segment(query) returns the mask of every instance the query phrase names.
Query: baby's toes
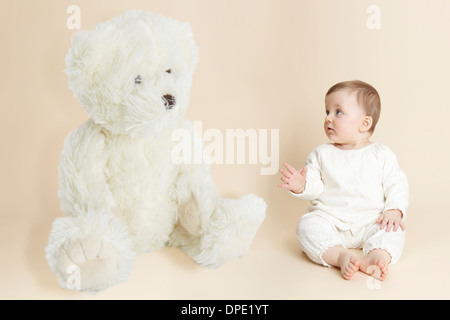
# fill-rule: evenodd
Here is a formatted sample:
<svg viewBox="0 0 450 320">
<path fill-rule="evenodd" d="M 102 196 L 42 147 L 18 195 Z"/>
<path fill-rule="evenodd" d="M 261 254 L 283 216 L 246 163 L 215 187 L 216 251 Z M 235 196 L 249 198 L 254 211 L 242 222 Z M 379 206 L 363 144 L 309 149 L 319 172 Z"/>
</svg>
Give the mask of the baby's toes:
<svg viewBox="0 0 450 320">
<path fill-rule="evenodd" d="M 383 264 L 385 263 L 381 263 L 377 266 L 379 266 L 381 272 L 380 276 L 380 280 L 384 280 L 386 277 L 388 273 L 388 269 L 387 265 Z"/>
<path fill-rule="evenodd" d="M 352 269 L 354 272 L 358 270 L 359 270 L 360 264 L 359 260 L 355 257 L 353 257 L 350 262 L 350 265 Z"/>
<path fill-rule="evenodd" d="M 352 257 L 348 264 L 343 268 L 342 272 L 345 279 L 347 280 L 351 279 L 351 278 L 355 272 L 359 270 L 359 261 L 356 257 Z"/>
<path fill-rule="evenodd" d="M 353 270 L 350 265 L 348 265 L 342 270 L 343 274 L 343 275 L 345 279 L 349 279 L 352 275 L 354 271 Z"/>
<path fill-rule="evenodd" d="M 353 273 L 349 268 L 345 268 L 343 271 L 344 280 L 345 279 L 347 280 L 350 279 Z"/>
</svg>

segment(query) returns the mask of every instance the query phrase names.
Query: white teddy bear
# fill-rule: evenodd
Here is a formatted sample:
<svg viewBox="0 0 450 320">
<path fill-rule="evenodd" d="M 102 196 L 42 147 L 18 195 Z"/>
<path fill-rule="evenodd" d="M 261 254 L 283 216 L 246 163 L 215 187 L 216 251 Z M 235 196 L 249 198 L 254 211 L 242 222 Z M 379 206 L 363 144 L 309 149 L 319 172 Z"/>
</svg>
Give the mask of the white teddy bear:
<svg viewBox="0 0 450 320">
<path fill-rule="evenodd" d="M 135 255 L 169 246 L 179 247 L 197 263 L 214 268 L 229 259 L 243 256 L 265 217 L 266 203 L 254 194 L 238 199 L 221 199 L 213 184 L 208 164 L 177 164 L 172 158 L 172 150 L 175 144 L 172 135 L 175 130 L 187 130 L 197 142 L 192 123 L 184 119 L 189 100 L 192 77 L 198 59 L 197 50 L 189 24 L 151 13 L 130 11 L 99 25 L 92 31 L 82 31 L 75 36 L 66 59 L 69 85 L 91 118 L 68 135 L 64 145 L 59 168 L 59 194 L 62 209 L 68 216 L 54 220 L 46 252 L 49 265 L 56 274 L 62 287 L 95 293 L 128 278 L 132 269 Z M 76 270 L 77 280 L 72 277 Z"/>
</svg>

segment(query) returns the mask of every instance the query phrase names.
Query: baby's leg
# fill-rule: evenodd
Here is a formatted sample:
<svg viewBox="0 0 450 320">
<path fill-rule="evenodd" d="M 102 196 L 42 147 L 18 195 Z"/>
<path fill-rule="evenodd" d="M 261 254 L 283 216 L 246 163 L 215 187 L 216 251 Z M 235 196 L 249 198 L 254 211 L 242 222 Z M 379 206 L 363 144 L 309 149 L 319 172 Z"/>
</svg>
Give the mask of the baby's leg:
<svg viewBox="0 0 450 320">
<path fill-rule="evenodd" d="M 388 273 L 388 266 L 391 260 L 391 257 L 387 251 L 383 249 L 374 249 L 368 253 L 366 257 L 361 264 L 360 268 L 362 272 L 366 273 L 381 281 L 385 279 Z"/>
<path fill-rule="evenodd" d="M 379 224 L 375 223 L 367 232 L 367 239 L 364 244 L 363 249 L 363 253 L 365 257 L 361 264 L 361 271 L 371 275 L 381 281 L 385 279 L 388 273 L 388 265 L 396 263 L 400 258 L 403 248 L 405 240 L 405 231 L 399 229 L 394 232 L 393 230 L 386 232 L 385 229 L 381 230 Z"/>
<path fill-rule="evenodd" d="M 314 212 L 311 212 L 306 214 L 301 218 L 297 228 L 297 235 L 303 250 L 312 261 L 329 267 L 334 266 L 340 267 L 344 278 L 349 280 L 355 272 L 359 269 L 359 261 L 355 255 L 349 250 L 343 247 L 343 242 L 338 231 L 333 224 Z"/>
<path fill-rule="evenodd" d="M 360 264 L 359 259 L 348 249 L 344 248 L 340 245 L 338 245 L 328 249 L 323 255 L 322 258 L 327 264 L 335 266 L 340 267 L 342 275 L 343 275 L 344 279 L 348 280 L 352 277 L 355 272 L 359 270 Z"/>
</svg>

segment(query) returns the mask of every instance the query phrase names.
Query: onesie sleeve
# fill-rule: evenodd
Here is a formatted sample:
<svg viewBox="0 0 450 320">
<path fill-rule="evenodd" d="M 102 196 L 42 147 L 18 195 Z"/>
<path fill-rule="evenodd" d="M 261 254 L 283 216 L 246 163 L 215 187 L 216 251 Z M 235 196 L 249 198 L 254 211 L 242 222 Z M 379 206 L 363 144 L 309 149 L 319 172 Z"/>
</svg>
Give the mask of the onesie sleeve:
<svg viewBox="0 0 450 320">
<path fill-rule="evenodd" d="M 301 199 L 306 200 L 313 200 L 319 197 L 323 193 L 324 185 L 321 176 L 318 150 L 316 149 L 309 155 L 306 161 L 307 172 L 305 189 L 302 193 L 298 194 L 291 192 L 291 194 Z"/>
<path fill-rule="evenodd" d="M 403 214 L 402 220 L 405 218 L 407 209 L 409 204 L 409 188 L 407 178 L 404 172 L 400 168 L 396 157 L 392 151 L 386 147 L 386 155 L 383 167 L 383 187 L 385 198 L 385 204 L 383 212 L 392 209 L 399 209 Z"/>
</svg>

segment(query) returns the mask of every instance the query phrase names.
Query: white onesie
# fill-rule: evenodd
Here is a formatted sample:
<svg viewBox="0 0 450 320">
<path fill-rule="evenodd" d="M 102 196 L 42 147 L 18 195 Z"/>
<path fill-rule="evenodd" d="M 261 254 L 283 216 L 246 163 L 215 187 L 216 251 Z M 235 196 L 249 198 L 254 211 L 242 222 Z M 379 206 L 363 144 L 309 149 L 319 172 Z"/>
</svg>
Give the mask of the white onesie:
<svg viewBox="0 0 450 320">
<path fill-rule="evenodd" d="M 305 190 L 300 194 L 291 193 L 300 199 L 311 200 L 311 205 L 300 221 L 297 228 L 297 235 L 305 253 L 315 262 L 327 265 L 323 260 L 322 256 L 328 248 L 338 245 L 349 248 L 363 248 L 364 255 L 377 248 L 386 250 L 391 256 L 391 263 L 397 262 L 403 249 L 405 234 L 400 228 L 395 232 L 391 231 L 380 230 L 380 225 L 375 222 L 385 210 L 398 209 L 403 213 L 404 220 L 408 203 L 408 184 L 406 176 L 400 169 L 395 155 L 388 147 L 380 143 L 374 143 L 357 150 L 342 150 L 330 143 L 322 145 L 313 150 L 306 161 L 307 173 Z"/>
</svg>

